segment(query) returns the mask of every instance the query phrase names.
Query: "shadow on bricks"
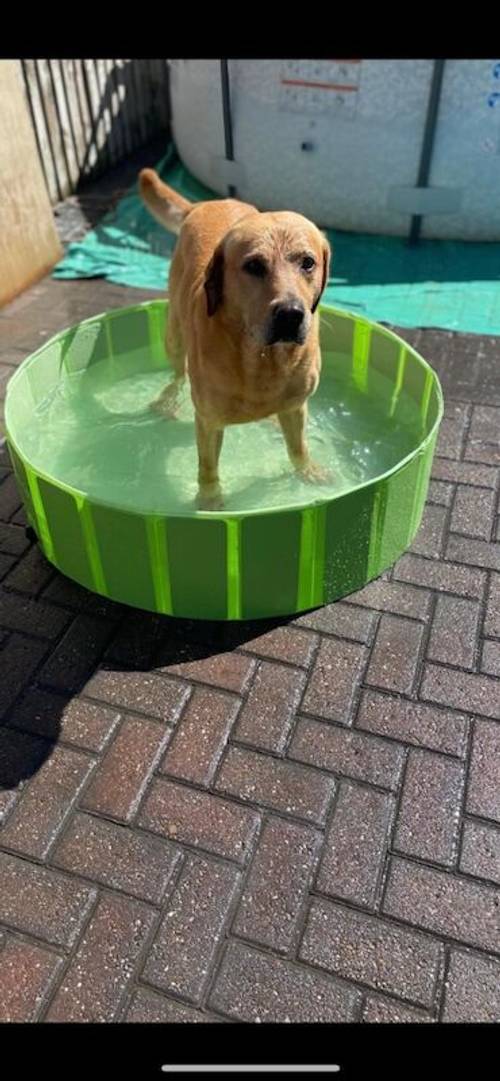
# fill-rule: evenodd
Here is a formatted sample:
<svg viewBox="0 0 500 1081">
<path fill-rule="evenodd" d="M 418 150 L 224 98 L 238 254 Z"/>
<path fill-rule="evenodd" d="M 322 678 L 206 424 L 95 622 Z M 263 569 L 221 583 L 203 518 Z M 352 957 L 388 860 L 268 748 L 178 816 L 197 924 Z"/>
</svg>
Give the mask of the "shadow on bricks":
<svg viewBox="0 0 500 1081">
<path fill-rule="evenodd" d="M 418 330 L 402 332 L 441 372 L 447 402 L 425 515 L 412 548 L 385 574 L 348 598 L 295 618 L 234 624 L 176 620 L 124 607 L 88 592 L 54 570 L 29 536 L 5 450 L 0 454 L 0 1021 L 484 1022 L 500 1020 L 500 430 L 499 340 Z M 44 282 L 0 316 L 0 329 L 10 326 L 10 364 L 42 334 L 98 310 L 127 303 L 127 292 L 105 283 Z"/>
<path fill-rule="evenodd" d="M 227 623 L 174 619 L 131 609 L 90 593 L 58 573 L 46 560 L 27 530 L 17 495 L 12 494 L 9 474 L 0 487 L 0 551 L 10 558 L 9 569 L 0 586 L 0 641 L 3 664 L 0 691 L 0 821 L 2 816 L 2 796 L 33 776 L 52 754 L 60 737 L 93 752 L 102 750 L 110 732 L 97 718 L 98 707 L 142 713 L 164 720 L 163 694 L 167 683 L 165 675 L 195 680 L 241 694 L 249 677 L 253 661 L 233 651 L 280 627 L 286 627 L 290 620 L 280 619 Z M 7 458 L 3 450 L 3 467 L 7 473 Z"/>
</svg>

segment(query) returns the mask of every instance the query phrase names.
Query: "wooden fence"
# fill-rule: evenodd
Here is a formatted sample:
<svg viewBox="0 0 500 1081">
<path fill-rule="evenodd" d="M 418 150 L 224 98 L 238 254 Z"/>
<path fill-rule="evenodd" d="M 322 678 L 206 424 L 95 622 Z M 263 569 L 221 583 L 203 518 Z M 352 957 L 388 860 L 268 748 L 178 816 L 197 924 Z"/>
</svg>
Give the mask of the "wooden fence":
<svg viewBox="0 0 500 1081">
<path fill-rule="evenodd" d="M 75 191 L 83 180 L 95 177 L 123 159 L 162 131 L 169 132 L 168 64 L 166 60 L 94 59 L 36 60 L 25 59 L 20 62 L 26 97 L 46 184 L 53 205 Z"/>
</svg>

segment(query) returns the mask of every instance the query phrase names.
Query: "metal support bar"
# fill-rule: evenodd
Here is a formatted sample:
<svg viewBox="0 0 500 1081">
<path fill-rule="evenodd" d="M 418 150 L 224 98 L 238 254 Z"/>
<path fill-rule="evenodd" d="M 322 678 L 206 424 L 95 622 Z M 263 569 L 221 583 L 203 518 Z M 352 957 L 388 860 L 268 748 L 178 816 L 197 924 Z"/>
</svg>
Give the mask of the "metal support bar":
<svg viewBox="0 0 500 1081">
<path fill-rule="evenodd" d="M 221 85 L 223 113 L 224 127 L 225 149 L 226 160 L 234 161 L 234 153 L 232 124 L 228 62 L 227 59 L 221 59 L 220 63 Z M 236 197 L 236 189 L 234 185 L 228 184 L 228 193 L 230 197 Z"/>
<path fill-rule="evenodd" d="M 435 60 L 434 63 L 423 139 L 416 187 L 427 187 L 432 159 L 444 71 L 446 60 Z M 418 244 L 423 216 L 418 214 L 412 217 L 408 239 L 410 245 Z"/>
</svg>

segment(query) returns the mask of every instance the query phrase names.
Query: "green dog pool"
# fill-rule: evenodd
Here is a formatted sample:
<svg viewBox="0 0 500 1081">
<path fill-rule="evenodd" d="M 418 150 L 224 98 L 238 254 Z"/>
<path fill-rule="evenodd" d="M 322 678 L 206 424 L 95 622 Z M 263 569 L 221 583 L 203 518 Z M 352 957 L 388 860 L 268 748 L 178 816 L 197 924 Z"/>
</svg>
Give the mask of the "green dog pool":
<svg viewBox="0 0 500 1081">
<path fill-rule="evenodd" d="M 10 381 L 6 401 L 7 441 L 27 515 L 46 557 L 65 574 L 91 590 L 132 606 L 175 616 L 227 620 L 290 614 L 327 603 L 358 589 L 393 563 L 412 541 L 420 523 L 442 410 L 441 388 L 433 370 L 410 346 L 384 327 L 333 308 L 321 307 L 322 377 L 310 403 L 309 442 L 313 458 L 331 473 L 328 483 L 310 485 L 291 471 L 280 429 L 270 420 L 226 429 L 220 467 L 225 506 L 220 512 L 201 512 L 195 508 L 197 464 L 193 411 L 188 389 L 176 420 L 162 418 L 148 407 L 171 376 L 163 345 L 167 303 L 155 301 L 93 317 L 59 334 L 23 362 Z"/>
</svg>

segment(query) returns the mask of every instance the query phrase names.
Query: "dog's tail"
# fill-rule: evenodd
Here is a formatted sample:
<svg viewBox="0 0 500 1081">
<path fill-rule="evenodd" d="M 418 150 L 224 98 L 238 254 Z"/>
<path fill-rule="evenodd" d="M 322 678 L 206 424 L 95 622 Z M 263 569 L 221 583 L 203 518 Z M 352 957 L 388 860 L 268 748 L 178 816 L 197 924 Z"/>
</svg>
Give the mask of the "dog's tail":
<svg viewBox="0 0 500 1081">
<path fill-rule="evenodd" d="M 147 168 L 141 171 L 139 175 L 139 188 L 142 199 L 155 219 L 169 231 L 178 234 L 185 218 L 192 208 L 193 204 L 181 196 L 162 181 L 154 170 Z"/>
</svg>

